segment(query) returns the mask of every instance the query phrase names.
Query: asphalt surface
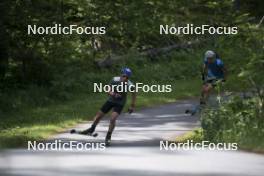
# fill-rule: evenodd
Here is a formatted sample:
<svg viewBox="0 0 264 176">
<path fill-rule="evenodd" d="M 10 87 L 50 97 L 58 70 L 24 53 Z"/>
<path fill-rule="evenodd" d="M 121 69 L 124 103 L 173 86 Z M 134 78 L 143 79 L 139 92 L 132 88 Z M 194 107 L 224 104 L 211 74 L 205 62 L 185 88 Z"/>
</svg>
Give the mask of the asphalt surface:
<svg viewBox="0 0 264 176">
<path fill-rule="evenodd" d="M 185 110 L 198 102 L 191 100 L 186 100 L 170 104 L 144 109 L 132 114 L 124 114 L 119 117 L 116 129 L 112 137 L 112 146 L 105 149 L 103 144 L 110 119 L 106 117 L 97 128 L 98 137 L 85 136 L 74 134 L 69 134 L 70 129 L 61 134 L 54 136 L 43 144 L 57 141 L 61 144 L 71 143 L 83 145 L 89 144 L 87 150 L 82 150 L 75 145 L 71 151 L 68 147 L 61 150 L 53 150 L 49 145 L 49 150 L 40 150 L 14 149 L 0 151 L 0 175 L 15 176 L 48 176 L 52 175 L 61 176 L 67 176 L 74 175 L 78 176 L 91 175 L 101 176 L 105 175 L 126 176 L 132 176 L 137 175 L 144 176 L 167 175 L 204 176 L 220 176 L 224 175 L 237 176 L 264 176 L 264 155 L 241 151 L 201 150 L 184 150 L 184 148 L 179 149 L 171 147 L 167 151 L 164 147 L 160 150 L 161 142 L 174 139 L 178 136 L 200 125 L 198 117 L 184 114 Z M 80 130 L 84 129 L 90 126 L 90 122 L 78 125 L 76 128 Z"/>
</svg>

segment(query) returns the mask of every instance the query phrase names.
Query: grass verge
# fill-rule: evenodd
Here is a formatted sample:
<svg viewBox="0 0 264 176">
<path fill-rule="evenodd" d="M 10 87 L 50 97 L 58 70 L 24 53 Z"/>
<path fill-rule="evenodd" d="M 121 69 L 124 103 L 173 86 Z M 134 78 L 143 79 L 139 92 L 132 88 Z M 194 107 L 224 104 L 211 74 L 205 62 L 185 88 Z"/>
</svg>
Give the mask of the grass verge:
<svg viewBox="0 0 264 176">
<path fill-rule="evenodd" d="M 235 143 L 233 142 L 235 142 L 238 144 L 238 148 L 241 150 L 247 151 L 251 152 L 264 154 L 264 144 L 263 140 L 260 140 L 256 141 L 255 136 L 253 136 L 246 139 L 238 141 L 234 140 L 229 142 Z M 210 141 L 205 139 L 203 129 L 201 128 L 197 128 L 180 136 L 176 136 L 178 137 L 173 141 L 171 142 L 180 143 L 188 143 L 186 142 L 191 141 L 194 143 L 202 143 L 202 141 Z M 221 143 L 229 143 L 226 141 L 221 141 Z"/>
<path fill-rule="evenodd" d="M 107 98 L 105 94 L 76 94 L 76 96 L 70 100 L 56 104 L 54 103 L 47 106 L 39 107 L 28 107 L 19 112 L 6 114 L 1 123 L 0 124 L 1 131 L 0 136 L 1 139 L 0 144 L 0 148 L 26 147 L 28 140 L 38 140 L 36 141 L 44 140 L 53 134 L 60 132 L 66 129 L 86 120 L 91 120 L 96 112 Z M 180 99 L 197 96 L 199 95 L 201 83 L 199 79 L 195 79 L 191 80 L 177 80 L 172 83 L 172 92 L 166 93 L 139 93 L 137 99 L 137 104 L 136 108 L 139 109 L 143 107 L 147 107 L 159 104 L 174 102 Z M 126 107 L 124 108 L 124 112 L 127 108 L 129 103 L 129 99 Z"/>
<path fill-rule="evenodd" d="M 191 141 L 191 140 L 195 143 L 201 143 L 204 139 L 203 135 L 203 131 L 202 128 L 197 128 L 189 132 L 185 133 L 182 135 L 177 137 L 175 140 L 176 143 L 184 143 L 188 141 L 188 140 Z"/>
</svg>

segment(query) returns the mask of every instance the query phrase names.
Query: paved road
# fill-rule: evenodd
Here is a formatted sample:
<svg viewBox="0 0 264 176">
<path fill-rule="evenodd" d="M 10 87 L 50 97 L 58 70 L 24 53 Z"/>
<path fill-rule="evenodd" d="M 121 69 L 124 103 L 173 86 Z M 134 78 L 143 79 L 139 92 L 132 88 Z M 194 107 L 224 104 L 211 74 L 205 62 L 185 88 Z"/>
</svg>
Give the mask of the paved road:
<svg viewBox="0 0 264 176">
<path fill-rule="evenodd" d="M 70 151 L 28 151 L 24 149 L 6 150 L 0 152 L 0 175 L 15 176 L 44 176 L 48 175 L 65 176 L 75 175 L 77 176 L 92 175 L 101 176 L 105 175 L 126 176 L 131 176 L 138 175 L 143 176 L 166 175 L 205 176 L 203 175 L 214 176 L 228 175 L 233 176 L 258 176 L 263 176 L 264 172 L 264 155 L 249 153 L 238 151 L 216 151 L 204 150 L 200 151 L 196 150 L 160 150 L 160 141 L 172 139 L 179 135 L 199 126 L 198 117 L 183 114 L 185 109 L 191 107 L 193 103 L 198 103 L 189 100 L 145 109 L 131 115 L 125 113 L 119 118 L 116 130 L 113 135 L 112 146 L 104 150 L 80 151 L 76 150 Z M 108 124 L 108 119 L 106 118 L 97 129 L 99 136 L 96 138 L 77 135 L 72 135 L 66 132 L 55 136 L 47 142 L 53 142 L 56 140 L 61 140 L 63 144 L 72 141 L 76 141 L 85 143 L 89 142 L 94 147 L 104 140 Z M 78 125 L 78 129 L 83 129 L 89 126 L 87 123 Z"/>
</svg>

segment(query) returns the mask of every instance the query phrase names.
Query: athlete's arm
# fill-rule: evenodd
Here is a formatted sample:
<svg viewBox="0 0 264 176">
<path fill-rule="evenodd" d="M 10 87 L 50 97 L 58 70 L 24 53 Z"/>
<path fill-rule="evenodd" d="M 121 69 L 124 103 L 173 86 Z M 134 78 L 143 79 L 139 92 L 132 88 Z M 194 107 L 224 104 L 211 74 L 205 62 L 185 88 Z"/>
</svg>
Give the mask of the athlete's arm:
<svg viewBox="0 0 264 176">
<path fill-rule="evenodd" d="M 202 80 L 206 80 L 205 79 L 207 72 L 207 66 L 204 62 L 202 69 Z"/>
<path fill-rule="evenodd" d="M 131 93 L 132 97 L 131 104 L 129 108 L 129 113 L 132 113 L 133 112 L 135 108 L 136 98 L 136 92 L 131 92 L 132 94 Z"/>
<path fill-rule="evenodd" d="M 132 96 L 131 107 L 135 107 L 136 97 L 136 92 L 132 92 Z"/>
<path fill-rule="evenodd" d="M 225 81 L 227 77 L 227 71 L 226 67 L 222 61 L 220 63 L 220 68 L 223 75 L 223 81 Z"/>
</svg>

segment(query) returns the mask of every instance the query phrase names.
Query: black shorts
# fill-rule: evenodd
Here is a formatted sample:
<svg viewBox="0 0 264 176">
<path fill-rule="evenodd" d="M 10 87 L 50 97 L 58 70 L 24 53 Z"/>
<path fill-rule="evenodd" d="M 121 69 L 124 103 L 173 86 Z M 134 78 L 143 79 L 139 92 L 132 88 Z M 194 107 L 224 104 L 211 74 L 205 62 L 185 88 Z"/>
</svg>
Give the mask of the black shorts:
<svg viewBox="0 0 264 176">
<path fill-rule="evenodd" d="M 210 79 L 212 80 L 207 80 L 203 83 L 205 84 L 209 84 L 213 86 L 211 87 L 216 87 L 217 85 L 217 81 L 221 80 L 222 81 L 224 80 L 222 79 Z"/>
<path fill-rule="evenodd" d="M 208 80 L 203 83 L 206 84 L 211 84 L 214 88 L 216 85 L 216 81 L 218 80 L 214 79 L 212 80 Z"/>
<path fill-rule="evenodd" d="M 118 112 L 116 113 L 121 114 L 122 111 L 124 106 L 117 103 L 112 102 L 110 101 L 106 101 L 103 106 L 102 106 L 100 110 L 104 113 L 106 114 L 107 113 L 112 109 L 113 109 L 113 112 Z"/>
</svg>

